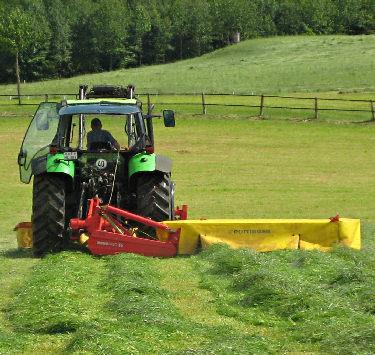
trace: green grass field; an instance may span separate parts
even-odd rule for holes
[[[0,280],[0,353],[19,351],[25,353],[57,352],[120,353],[259,353],[292,352],[371,354],[375,349],[374,328],[374,274],[375,220],[373,210],[375,195],[370,191],[374,177],[373,125],[343,125],[309,122],[262,121],[226,118],[211,120],[180,116],[176,129],[166,129],[157,123],[158,150],[171,156],[175,162],[174,177],[177,184],[177,203],[189,203],[192,218],[238,217],[249,218],[325,218],[340,212],[342,216],[362,218],[364,248],[360,252],[338,249],[331,253],[296,251],[259,254],[215,247],[193,257],[162,260],[126,255],[98,259],[82,253],[66,252],[39,260],[17,251],[13,227],[17,222],[30,219],[31,186],[19,184],[15,156],[28,120],[15,118],[1,118],[0,126],[4,163],[0,166],[2,178]]]
[[[375,176],[374,125],[370,123],[349,123],[350,119],[338,117],[336,121],[289,120],[260,120],[244,115],[233,115],[222,109],[206,117],[179,113],[175,129],[165,129],[159,120],[155,126],[157,151],[173,158],[177,204],[189,203],[190,218],[327,218],[339,212],[341,216],[361,219],[363,249],[359,251],[337,248],[328,253],[301,250],[266,253],[233,250],[220,246],[208,249],[194,256],[169,259],[155,259],[126,254],[100,258],[80,252],[65,252],[40,259],[32,258],[29,252],[17,250],[13,228],[18,222],[31,220],[31,186],[19,183],[16,159],[21,141],[35,107],[29,106],[0,107],[1,176],[0,226],[0,354],[16,353],[35,354],[47,353],[138,354],[254,354],[277,353],[346,354],[375,354],[375,213],[375,194],[372,187]],[[253,81],[236,79],[236,91],[297,92],[349,91],[348,97],[373,97],[374,63],[374,36],[355,37],[332,36],[328,37],[289,37],[249,41],[200,58],[173,64],[27,85],[28,92],[74,90],[80,81],[95,82],[136,79],[141,89],[181,91],[201,90],[214,61],[224,65],[209,81],[210,90],[232,90],[226,77],[246,54],[248,69],[258,67],[264,73]],[[147,80],[147,87],[140,84],[151,72],[160,83]],[[172,68],[180,68],[181,78],[177,85]],[[14,93],[14,87],[1,86],[0,91]],[[196,76],[183,77],[194,71]],[[278,59],[278,67],[270,58]],[[293,56],[295,66],[289,66]],[[232,60],[233,68],[226,68]],[[326,70],[319,70],[324,62]],[[331,97],[334,93],[320,93]],[[261,56],[261,47],[267,53]]]

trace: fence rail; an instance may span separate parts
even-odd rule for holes
[[[366,114],[367,120],[375,121],[375,100],[311,97],[272,95],[257,94],[213,93],[203,93],[142,93],[137,95],[140,97],[145,97],[148,105],[163,106],[169,105],[178,108],[180,112],[189,113],[198,113],[192,111],[192,107],[196,108],[203,115],[209,114],[212,109],[216,107],[240,108],[244,109],[246,114],[246,109],[253,109],[247,114],[254,116],[265,118],[270,110],[294,110],[306,111],[303,113],[312,116],[309,118],[317,119],[325,112],[357,113],[362,115]],[[0,106],[19,105],[37,105],[35,99],[40,98],[45,101],[76,98],[78,94],[68,93],[47,93],[45,94],[15,95],[8,95],[0,94]],[[284,104],[289,101],[290,105]],[[13,103],[16,99],[17,103]],[[303,102],[303,104],[297,104]]]

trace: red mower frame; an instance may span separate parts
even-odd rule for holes
[[[146,256],[161,257],[171,257],[177,255],[180,232],[180,229],[176,230],[170,229],[167,225],[109,205],[101,205],[100,198],[94,198],[90,200],[88,213],[86,219],[81,219],[75,218],[70,220],[70,228],[72,232],[72,240],[77,240],[83,234],[87,233],[88,238],[87,243],[87,247],[93,255],[111,255],[121,253],[134,253]],[[137,229],[129,227],[118,220],[113,216],[118,216],[123,217],[126,221],[131,220],[156,229],[166,232],[168,236],[166,241],[154,240],[141,237],[137,235]],[[175,216],[182,220],[187,218],[187,205],[183,205],[181,209],[177,208],[175,211]]]

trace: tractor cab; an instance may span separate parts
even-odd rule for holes
[[[81,85],[79,93],[80,100],[65,100],[59,103],[55,102],[45,102],[40,104],[33,118],[25,135],[18,157],[18,163],[20,171],[20,180],[25,183],[29,183],[32,176],[40,171],[39,167],[40,158],[50,154],[63,153],[66,160],[76,159],[85,152],[97,152],[111,154],[118,150],[124,155],[134,154],[144,151],[148,153],[154,153],[153,118],[162,116],[152,115],[150,111],[146,114],[141,112],[142,104],[134,96],[134,87],[130,85],[126,88],[106,85],[95,86],[87,93],[87,86]],[[102,129],[101,140],[95,141],[88,145],[91,128],[91,122],[96,119],[101,122]],[[164,125],[168,127],[175,127],[174,111],[170,110],[163,110]]]
[[[62,147],[75,149],[92,151],[101,150],[105,151],[118,150],[143,150],[152,146],[152,133],[148,132],[148,128],[144,118],[135,100],[128,100],[120,104],[109,101],[92,102],[83,104],[79,99],[75,101],[68,101],[59,109],[60,125],[56,143],[58,147]],[[99,126],[95,127],[96,122]]]
[[[142,103],[134,96],[134,87],[94,86],[89,92],[86,85],[80,85],[78,100],[65,100],[59,103],[45,102],[40,104],[25,135],[18,157],[18,163],[20,170],[20,180],[25,183],[29,183],[33,175],[33,247],[35,256],[62,248],[65,242],[69,240],[69,221],[73,218],[85,218],[89,211],[89,201],[96,199],[104,204],[108,204],[137,213],[142,216],[158,221],[174,219],[174,184],[171,178],[172,163],[169,158],[154,153],[153,118],[163,117],[166,128],[175,126],[174,111],[164,110],[162,115],[152,115],[150,106],[146,114],[142,112]],[[155,231],[145,226],[143,232],[147,237],[154,237]]]

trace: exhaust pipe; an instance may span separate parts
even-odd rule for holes
[[[84,120],[85,122],[84,115],[82,114],[80,114],[79,123],[79,149],[83,149],[83,142],[84,124]],[[79,100],[83,100],[86,98],[86,94],[88,86],[89,85],[83,84],[82,83],[79,87],[79,92],[78,96]]]

